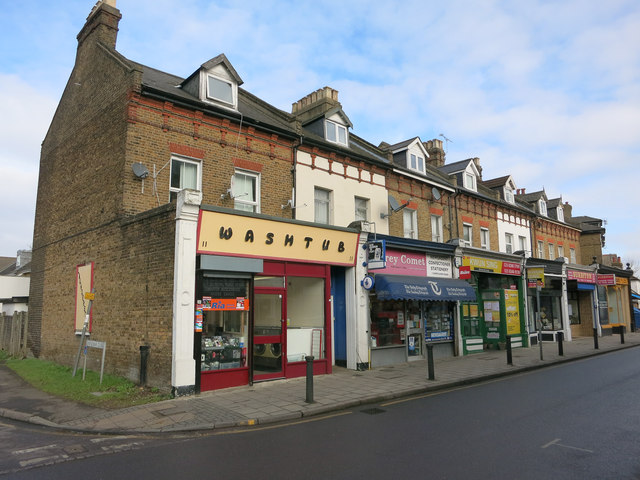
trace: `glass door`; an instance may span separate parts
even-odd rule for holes
[[[252,361],[253,377],[255,381],[284,377],[284,360],[286,352],[282,348],[286,345],[284,337],[286,330],[283,326],[285,318],[284,301],[285,292],[277,292],[259,293],[255,292],[254,297],[253,356]]]

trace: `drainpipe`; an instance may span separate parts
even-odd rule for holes
[[[292,219],[296,219],[296,212],[297,192],[296,188],[297,156],[298,148],[302,145],[303,141],[303,137],[301,135],[297,144],[293,148],[293,164],[291,169],[292,177],[292,193],[293,191],[291,202],[292,200],[291,210],[292,208]]]

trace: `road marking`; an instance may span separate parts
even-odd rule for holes
[[[126,436],[114,436],[112,437],[106,437],[96,438],[90,439],[90,442],[95,443],[99,443],[108,441],[121,440],[128,439],[132,437]]]
[[[142,442],[132,442],[130,443],[120,444],[101,447],[103,451],[117,451],[130,450],[136,447],[140,447],[144,445],[144,443]]]
[[[59,445],[55,444],[51,444],[51,445],[44,446],[31,448],[20,450],[13,451],[12,454],[17,455],[36,452],[38,451],[45,450],[53,448],[55,448]]]
[[[594,453],[594,451],[577,447],[568,445],[566,445],[559,443],[561,439],[557,438],[542,446],[541,448],[545,449],[550,446],[557,446],[571,449],[589,453]]]
[[[36,458],[19,462],[21,467],[33,466],[33,465],[46,462],[49,463],[59,459],[67,459],[70,457],[67,455],[55,455],[53,456]]]

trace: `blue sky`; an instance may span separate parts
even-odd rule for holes
[[[354,125],[353,132],[374,144],[393,143],[417,136],[424,140],[447,137],[447,162],[479,156],[485,180],[511,173],[518,187],[531,192],[544,188],[551,199],[560,196],[572,205],[574,215],[588,215],[608,220],[605,253],[615,253],[640,267],[640,183],[637,176],[640,157],[640,4],[635,0],[609,0],[605,5],[594,0],[466,1],[292,1],[116,0],[122,16],[116,49],[128,58],[184,78],[218,53],[225,53],[244,81],[244,88],[277,107],[290,112],[292,103],[326,84],[338,90],[342,106]],[[82,0],[4,0],[0,20],[0,198],[0,256],[14,256],[19,248],[31,248],[40,147],[73,65],[77,45],[76,36],[95,2]]]

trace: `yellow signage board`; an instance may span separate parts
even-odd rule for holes
[[[511,275],[521,275],[521,264],[517,262],[511,262],[479,257],[467,256],[463,256],[462,265],[470,267],[470,270]]]
[[[286,222],[213,211],[201,210],[198,227],[197,253],[280,260],[298,261],[348,266],[355,265],[359,233],[331,229],[295,223]]]
[[[520,319],[519,310],[518,291],[516,290],[504,290],[505,298],[506,321],[507,335],[515,335],[520,333]]]

